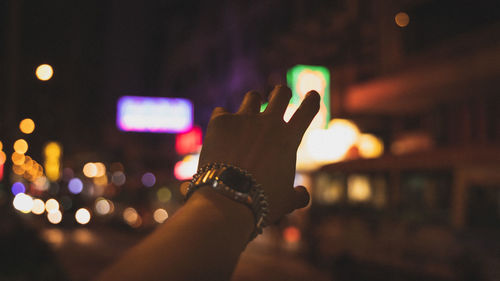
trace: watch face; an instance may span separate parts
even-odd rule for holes
[[[251,179],[235,169],[231,167],[226,167],[228,168],[224,171],[223,171],[219,177],[219,178],[224,184],[233,189],[239,192],[244,193],[249,193],[251,189],[252,185],[252,181]]]

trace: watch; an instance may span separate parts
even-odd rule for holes
[[[232,165],[221,163],[211,163],[201,167],[193,177],[189,185],[186,196],[187,201],[194,191],[203,186],[208,186],[227,197],[245,205],[251,209],[255,220],[255,228],[251,236],[250,241],[262,232],[263,228],[267,225],[268,203],[267,198],[262,188],[247,171]]]

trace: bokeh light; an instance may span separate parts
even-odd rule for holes
[[[94,177],[103,177],[106,173],[106,168],[104,164],[100,162],[95,162],[94,164],[97,170]]]
[[[28,148],[28,143],[23,139],[19,139],[15,141],[13,147],[15,152],[20,154],[24,154],[27,152]]]
[[[23,165],[25,161],[25,155],[20,153],[14,152],[11,157],[13,164],[18,165]]]
[[[176,163],[174,167],[174,176],[179,180],[186,180],[192,178],[193,174],[195,174],[197,169],[199,158],[199,154],[194,154],[196,155],[189,155],[185,156],[182,160]]]
[[[14,208],[19,211],[23,213],[30,213],[33,207],[33,201],[32,197],[23,193],[19,193],[14,197],[13,204]]]
[[[46,81],[51,79],[53,75],[54,72],[52,67],[50,65],[46,64],[42,64],[37,67],[35,73],[37,78],[42,81]]]
[[[50,223],[55,224],[59,224],[62,220],[62,214],[59,210],[55,210],[57,211],[47,213],[47,219],[48,219]]]
[[[13,195],[16,195],[20,193],[25,193],[26,191],[26,189],[23,183],[19,182],[16,182],[12,185],[11,190]]]
[[[3,148],[3,144],[0,140],[0,152]]]
[[[356,202],[363,202],[369,200],[372,194],[371,189],[370,180],[368,176],[360,175],[350,175],[347,180],[348,196],[348,200]]]
[[[93,178],[93,183],[97,186],[106,186],[108,183],[108,178],[106,174],[105,175],[97,177],[97,176]]]
[[[159,188],[157,192],[157,197],[159,201],[165,203],[169,201],[171,199],[172,195],[172,194],[169,188],[165,187],[161,187],[163,188]]]
[[[152,187],[156,183],[156,179],[153,173],[147,172],[142,176],[141,181],[142,182],[144,186],[148,187]]]
[[[111,179],[112,183],[117,186],[121,186],[121,185],[125,184],[126,180],[126,178],[125,174],[121,171],[117,171],[113,173]]]
[[[48,199],[45,204],[45,208],[48,213],[52,213],[60,211],[59,210],[59,205],[58,201],[52,198],[50,199]]]
[[[286,242],[291,243],[296,243],[300,241],[301,237],[301,233],[299,229],[297,227],[293,226],[288,226],[290,227],[285,228],[283,232],[283,237]]]
[[[44,191],[48,190],[49,186],[49,182],[45,176],[39,176],[34,182],[34,186],[37,190],[42,191]]]
[[[124,172],[124,167],[122,163],[118,162],[113,162],[110,166],[110,171],[112,172],[116,172],[121,171],[119,172]]]
[[[135,209],[131,207],[127,208],[126,208],[123,213],[123,217],[126,223],[133,227],[139,227],[142,223],[142,221],[139,215]]]
[[[90,163],[86,163],[83,168],[83,172],[85,176],[91,178],[96,176],[98,172],[98,169],[95,163],[88,162]]]
[[[65,240],[63,231],[57,228],[47,228],[42,231],[42,235],[43,239],[52,245],[50,246],[59,247],[60,247],[64,241]]]
[[[44,153],[46,158],[58,158],[61,156],[62,150],[61,145],[56,142],[50,142],[46,144],[44,148]]]
[[[25,134],[30,134],[34,131],[35,127],[35,124],[33,120],[29,118],[25,118],[27,119],[24,119],[20,122],[19,127],[20,131]]]
[[[91,219],[91,215],[89,211],[88,210],[84,208],[81,208],[77,210],[75,214],[75,218],[78,223],[84,225],[82,224],[87,224],[90,220]]]
[[[364,158],[374,158],[379,157],[383,154],[384,150],[384,146],[382,141],[378,138],[375,136],[371,134],[361,134],[358,139],[357,144],[360,156]]]
[[[153,215],[154,219],[157,223],[162,223],[168,218],[168,214],[166,210],[161,208],[160,208],[156,210],[155,211]]]
[[[74,194],[78,194],[82,191],[83,187],[83,185],[82,181],[78,178],[74,178],[69,181],[68,186],[69,191]]]
[[[395,23],[400,27],[405,27],[409,24],[410,20],[409,16],[407,13],[403,12],[400,12],[396,14],[395,19]]]
[[[4,164],[6,160],[6,156],[5,152],[1,151],[0,152],[0,165],[3,165]]]
[[[112,210],[112,206],[110,201],[104,198],[101,197],[96,199],[95,208],[95,210],[98,214],[103,215],[109,214]]]
[[[40,199],[35,199],[34,198],[33,203],[32,213],[38,215],[43,214],[45,210],[45,203]]]

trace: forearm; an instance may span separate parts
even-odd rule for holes
[[[207,280],[229,280],[240,255],[244,249],[253,229],[254,219],[249,208],[221,195],[206,186],[197,191],[179,211],[151,235],[131,250],[114,265],[100,276],[99,280]]]

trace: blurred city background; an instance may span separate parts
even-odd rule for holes
[[[51,1],[1,0],[0,5],[0,265],[0,280],[89,280],[176,212],[184,201],[178,185],[194,174],[202,141],[212,109],[218,105],[235,112],[246,91],[257,90],[266,98],[275,84],[287,84],[294,93],[284,120],[290,117],[307,91],[316,89],[322,97],[321,110],[306,133],[298,151],[295,183],[308,186],[312,196],[311,204],[271,226],[245,250],[232,280],[500,280],[500,95],[500,9],[497,1],[406,0],[398,1],[353,0],[197,1]]]

